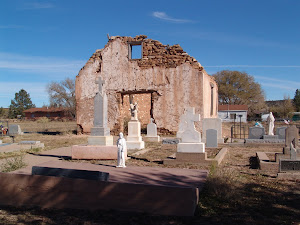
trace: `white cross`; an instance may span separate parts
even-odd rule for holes
[[[99,77],[98,78],[95,83],[98,84],[99,84],[99,93],[102,94],[103,88],[103,84],[105,84],[105,81],[101,79],[103,78]]]

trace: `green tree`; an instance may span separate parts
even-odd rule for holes
[[[75,118],[76,114],[76,109],[75,88],[75,79],[67,78],[65,80],[58,82],[51,82],[47,87],[47,91],[49,95],[50,102],[50,106],[58,107],[62,107],[66,109],[73,118]]]
[[[299,112],[300,110],[300,89],[297,89],[295,93],[295,95],[293,101],[296,111]]]
[[[213,75],[218,85],[218,90],[219,100],[220,104],[241,105],[248,105],[249,109],[248,113],[250,116],[254,114],[265,110],[266,109],[264,93],[262,89],[260,84],[255,82],[253,76],[249,75],[245,72],[223,70]]]
[[[22,89],[17,93],[15,93],[15,97],[14,100],[11,100],[11,104],[9,107],[9,118],[16,118],[18,114],[19,115],[24,116],[24,110],[32,108],[36,107],[35,106],[32,102],[29,94],[23,89]]]

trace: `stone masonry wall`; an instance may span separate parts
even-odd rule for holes
[[[78,74],[76,80],[77,124],[81,131],[88,133],[93,125],[93,99],[98,89],[95,80],[100,76],[105,80],[104,89],[108,96],[108,123],[111,129],[116,132],[123,129],[124,120],[125,116],[123,110],[123,103],[122,97],[131,94],[138,96],[151,96],[150,105],[148,101],[138,100],[139,108],[149,109],[152,113],[143,112],[143,114],[152,116],[159,128],[168,130],[172,132],[177,131],[178,127],[179,117],[184,111],[184,107],[195,107],[196,113],[200,113],[202,118],[207,117],[217,117],[217,86],[213,78],[209,76],[198,61],[190,56],[178,45],[170,46],[161,44],[159,41],[148,39],[145,35],[141,35],[134,38],[130,37],[111,37],[104,48],[95,52]],[[142,43],[142,59],[130,59],[130,44]],[[214,89],[213,113],[211,116],[211,86],[213,83]],[[143,115],[146,120],[141,123],[146,125],[150,120]],[[201,130],[201,122],[195,125],[198,130]]]

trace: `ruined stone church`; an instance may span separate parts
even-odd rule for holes
[[[208,74],[197,60],[189,55],[178,45],[164,45],[158,41],[149,39],[144,35],[140,35],[135,37],[122,37],[118,36],[110,37],[108,42],[103,49],[97,50],[91,57],[76,77],[76,106],[78,131],[88,134],[93,126],[94,98],[99,89],[97,82],[100,76],[104,81],[103,88],[108,97],[108,125],[113,133],[126,130],[126,123],[130,119],[129,104],[129,100],[138,103],[138,116],[142,126],[148,124],[152,117],[161,131],[174,132],[178,131],[179,118],[184,113],[184,109],[188,107],[195,107],[195,112],[201,114],[201,119],[206,118],[216,118],[218,106],[218,94],[217,85],[214,79]],[[197,123],[196,128],[201,132],[201,123]]]

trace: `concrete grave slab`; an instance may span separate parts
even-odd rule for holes
[[[203,186],[208,174],[208,170],[181,169],[146,167],[136,167],[118,168],[110,166],[99,165],[95,165],[87,163],[75,163],[56,161],[52,161],[37,165],[43,167],[49,167],[69,169],[82,169],[86,170],[106,172],[110,174],[109,181],[105,182],[92,180],[72,179],[61,177],[51,177],[25,174],[20,170],[10,174],[0,173],[0,205],[7,205],[22,206],[24,205],[37,206],[45,208],[72,208],[92,210],[104,209],[109,210],[111,209],[125,211],[144,212],[152,214],[182,216],[193,216],[199,200],[199,192]]]

